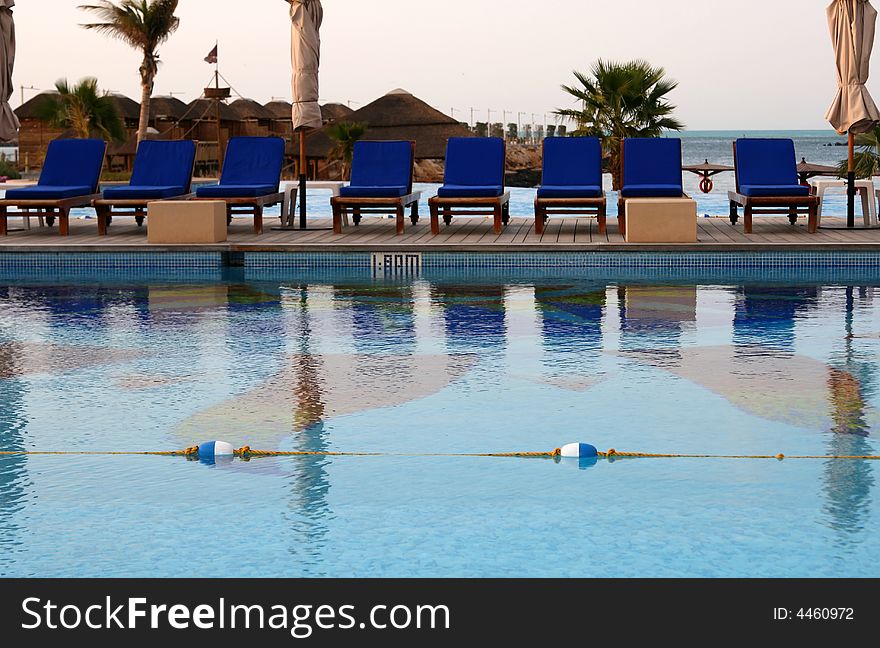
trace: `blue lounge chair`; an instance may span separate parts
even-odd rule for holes
[[[437,195],[429,200],[432,234],[440,234],[439,215],[442,210],[444,224],[449,225],[454,215],[492,215],[494,219],[494,233],[501,234],[503,225],[508,224],[510,195],[505,189],[505,166],[506,152],[504,139],[499,138],[450,138],[447,145],[444,180],[444,185],[439,188]]]
[[[618,206],[618,222],[621,235],[626,235],[626,200],[632,198],[680,198],[685,197],[682,178],[682,165],[681,140],[674,138],[632,138],[623,140],[621,147],[621,187]]]
[[[597,216],[600,234],[605,234],[607,205],[602,182],[602,147],[599,139],[590,137],[572,137],[568,138],[546,138],[543,142],[543,168],[542,185],[538,188],[535,204],[535,234],[543,234],[545,224],[551,214],[588,214]]]
[[[810,195],[810,189],[799,183],[794,143],[789,139],[770,139],[747,138],[736,140],[733,145],[736,180],[736,191],[729,192],[731,223],[735,225],[739,218],[738,207],[744,207],[744,228],[746,233],[752,233],[752,214],[787,214],[792,225],[796,224],[799,215],[808,215],[808,232],[815,233],[818,228],[818,211],[820,198]]]
[[[235,214],[254,215],[254,233],[261,234],[263,230],[262,216],[265,208],[283,202],[283,194],[279,189],[285,149],[285,143],[283,139],[275,137],[236,137],[229,140],[225,158],[222,175],[218,185],[199,187],[196,192],[196,200],[221,200],[227,203],[227,216],[230,223]]]
[[[167,141],[163,140],[146,140],[139,143],[130,184],[126,186],[111,187],[104,190],[103,197],[92,202],[97,212],[99,235],[105,235],[113,216],[134,216],[138,225],[142,225],[146,214],[148,203],[161,200],[184,200],[193,197],[190,193],[192,176],[195,162],[196,146],[192,140]]]
[[[343,220],[351,211],[355,225],[359,224],[363,214],[390,214],[396,216],[396,232],[399,236],[405,232],[405,208],[411,208],[410,218],[414,226],[419,221],[418,204],[422,194],[412,190],[414,167],[415,143],[410,141],[359,141],[354,146],[350,185],[340,189],[340,195],[330,198],[333,212],[333,229],[336,234],[342,234]]]
[[[52,224],[57,215],[59,222],[59,231],[62,236],[69,236],[69,213],[71,209],[90,206],[93,200],[99,196],[98,186],[106,151],[106,144],[103,140],[71,139],[67,140],[53,140],[49,144],[40,177],[37,186],[8,190],[4,199],[0,203],[0,235],[7,235],[8,208],[12,207],[22,210],[21,215],[46,217],[48,224]]]

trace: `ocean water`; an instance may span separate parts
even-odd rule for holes
[[[870,455],[880,454],[880,284],[872,271],[663,274],[579,272],[430,272],[414,279],[376,278],[356,272],[266,275],[235,270],[197,276],[102,273],[73,277],[11,274],[0,278],[0,451],[166,451],[217,438],[265,450],[379,453],[372,457],[313,456],[206,464],[181,458],[138,456],[0,456],[0,576],[441,576],[682,576],[781,577],[880,576],[880,501],[876,460],[655,459],[600,461],[463,457],[459,453],[547,451],[576,440],[622,451],[713,454]]]

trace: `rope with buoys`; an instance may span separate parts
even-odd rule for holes
[[[225,442],[213,441],[206,444],[173,451],[0,451],[0,457],[7,456],[151,456],[211,459],[218,457],[234,457],[245,461],[262,458],[307,457],[413,457],[508,458],[585,458],[613,460],[624,459],[692,459],[731,460],[861,460],[880,461],[879,455],[793,455],[741,454],[737,455],[622,452],[612,448],[603,453],[587,443],[571,444],[546,452],[464,453],[403,453],[369,452],[293,451],[278,451],[256,450],[246,446],[237,449]]]

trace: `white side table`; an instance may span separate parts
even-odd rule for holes
[[[282,183],[282,190],[284,194],[284,199],[282,205],[282,221],[286,223],[292,223],[295,215],[296,201],[299,185],[298,181],[288,181]],[[347,183],[338,181],[309,181],[306,188],[315,189],[326,189],[330,190],[333,196],[338,196],[342,187]],[[344,218],[344,225],[348,226],[347,214]]]
[[[856,191],[860,194],[862,205],[862,213],[866,227],[874,227],[878,225],[878,214],[875,185],[871,179],[856,180]],[[824,202],[824,195],[830,189],[846,189],[847,181],[843,179],[823,179],[812,179],[810,183],[816,188],[816,194],[820,199],[818,215],[821,223]]]

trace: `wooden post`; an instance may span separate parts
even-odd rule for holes
[[[851,130],[848,134],[848,175],[847,204],[847,228],[855,228],[855,195],[856,191],[855,184],[856,180],[855,175],[855,154],[854,150],[855,144],[855,135]]]
[[[218,157],[218,174],[222,172],[222,168],[224,159],[224,154],[222,142],[221,113],[221,104],[219,88],[219,69],[215,68],[215,87],[217,91],[217,95],[215,98],[215,112],[217,127]]]
[[[307,175],[306,137],[305,128],[299,131],[299,187],[300,209],[300,229],[307,230],[307,212],[306,214],[307,204],[306,194],[307,186]]]

